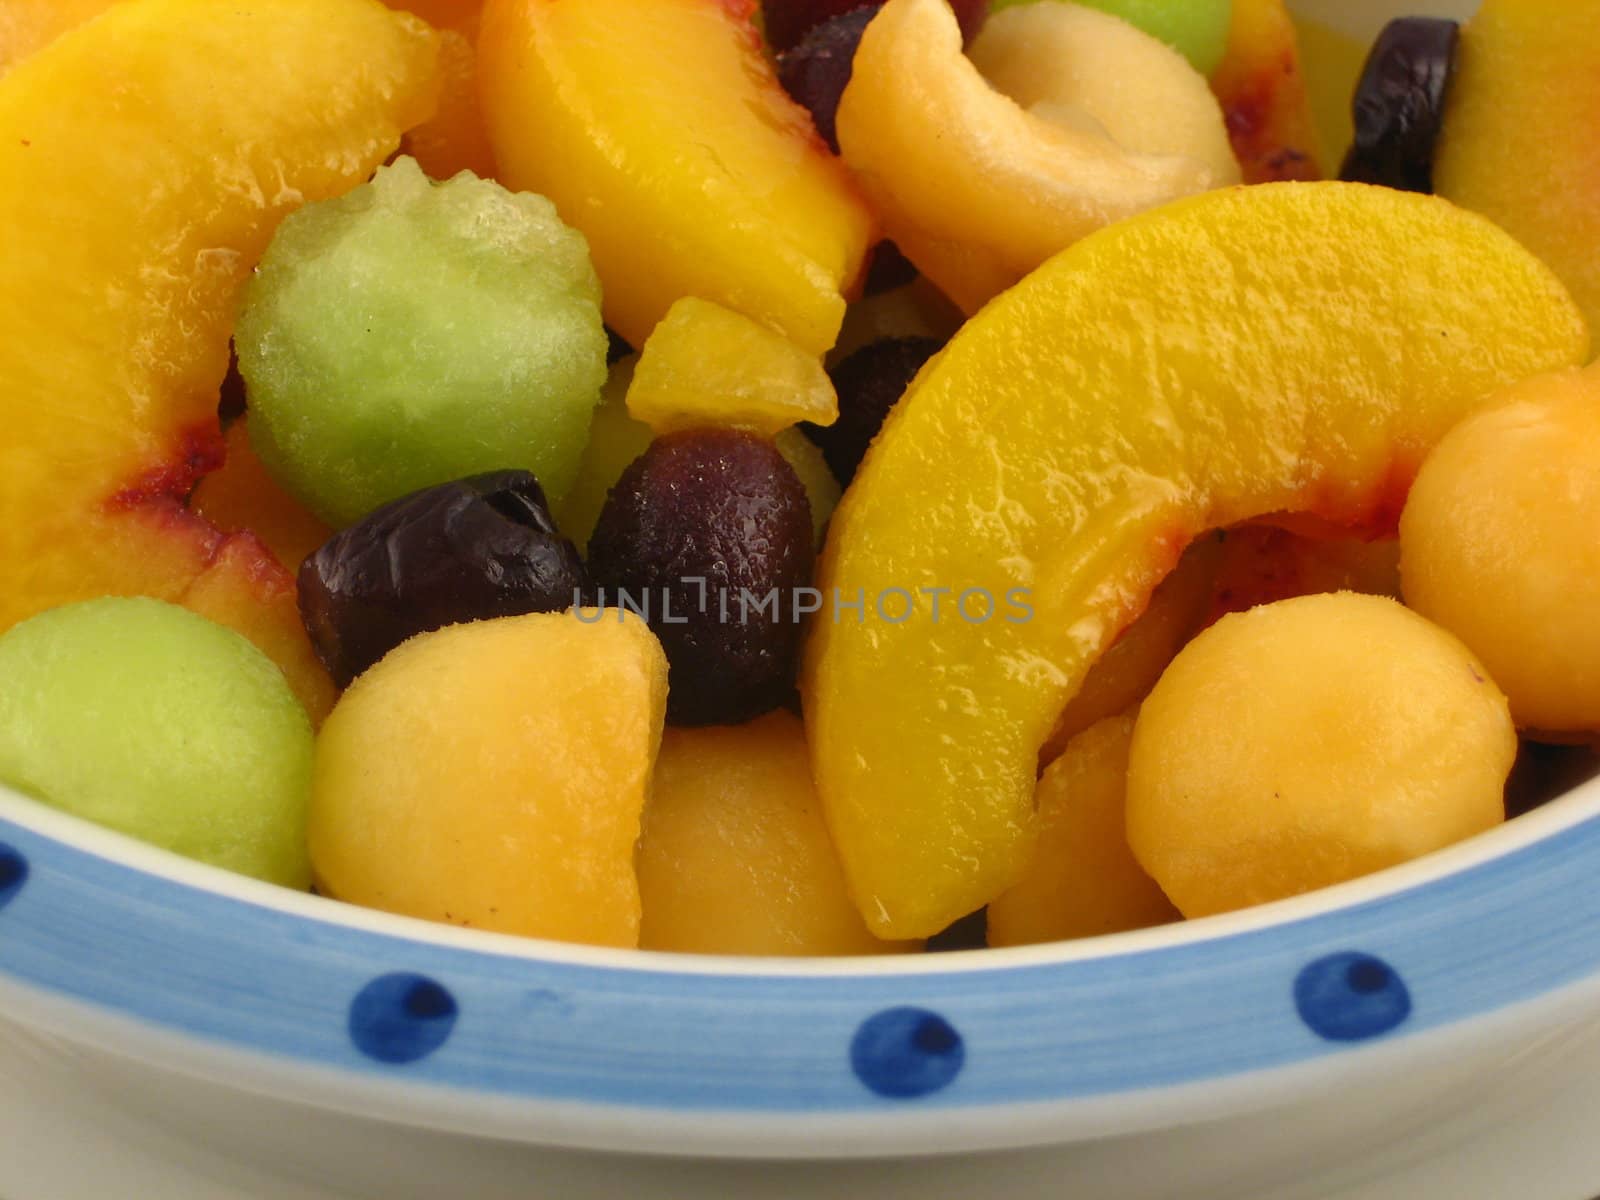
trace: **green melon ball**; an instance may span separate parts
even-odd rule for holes
[[[402,158],[344,197],[305,206],[283,222],[249,288],[236,336],[240,369],[248,388],[251,445],[276,479],[334,527],[350,525],[381,504],[425,487],[490,470],[521,467],[534,472],[551,502],[558,502],[575,479],[606,370],[600,287],[583,235],[563,224],[550,201],[463,173],[445,183],[432,183],[412,159]]]
[[[103,598],[46,611],[0,634],[0,782],[62,810],[198,860],[274,883],[304,889],[311,883],[305,833],[313,757],[313,735],[308,717],[275,664],[243,636],[173,604],[145,598]]]
[[[1083,5],[1117,16],[1166,43],[1182,53],[1201,74],[1209,76],[1221,62],[1226,47],[1232,15],[1232,0],[1075,0]],[[991,8],[996,11],[1023,3],[1050,2],[1054,0],[992,0]]]

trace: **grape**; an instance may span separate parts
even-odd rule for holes
[[[248,292],[235,343],[249,393],[251,442],[265,466],[288,490],[335,528],[348,525],[389,500],[447,480],[512,466],[533,470],[552,499],[559,500],[574,479],[605,373],[607,343],[600,314],[600,288],[583,237],[563,224],[549,201],[464,174],[436,186],[407,158],[402,158],[344,197],[302,207],[282,223]]]
[[[342,688],[409,637],[457,623],[504,616],[566,610],[586,585],[582,564],[574,545],[558,532],[536,479],[527,471],[509,470],[480,475],[429,488],[383,506],[357,524],[338,533],[301,564],[298,583],[302,617],[318,655]]]
[[[814,559],[811,515],[805,491],[792,468],[771,443],[745,432],[704,428],[660,437],[625,471],[610,494],[589,542],[590,572],[602,602],[613,607],[636,605],[660,639],[669,663],[668,721],[682,725],[733,724],[781,706],[791,693],[802,628],[794,590],[809,585]]]
[[[864,0],[763,0],[762,6],[765,30],[769,45],[780,53],[788,51],[798,45],[809,31],[829,20],[862,6]],[[968,42],[976,35],[988,12],[989,0],[949,0]]]
[[[1401,190],[1428,193],[1433,192],[1433,160],[1459,44],[1459,25],[1451,20],[1404,17],[1390,22],[1380,34],[1367,61],[1354,99],[1355,139],[1340,174],[1343,180],[1388,186]]]
[[[810,112],[817,131],[834,153],[840,152],[836,129],[836,116],[841,97],[851,78],[853,58],[867,26],[882,6],[870,4],[832,18],[811,29],[796,47],[781,54],[778,63],[780,81],[789,95]]]
[[[832,426],[801,425],[802,430],[820,448],[841,485],[848,486],[868,448],[888,414],[922,366],[944,346],[934,338],[912,337],[885,339],[861,348],[840,362],[830,373],[838,396],[840,416]]]

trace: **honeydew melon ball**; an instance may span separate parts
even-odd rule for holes
[[[410,158],[402,158],[344,197],[305,206],[283,222],[250,285],[236,336],[240,368],[248,387],[251,446],[279,482],[332,526],[348,526],[382,504],[425,487],[492,470],[522,467],[534,473],[552,504],[560,501],[576,477],[607,366],[600,288],[583,235],[563,224],[550,201],[466,174],[434,184]]]
[[[311,882],[305,832],[313,758],[312,724],[277,666],[243,636],[178,606],[147,598],[103,598],[49,610],[0,634],[0,781],[51,806],[200,861],[278,884],[303,889]]]
[[[1076,0],[1080,4],[1117,16],[1178,50],[1202,75],[1209,75],[1220,64],[1226,48],[1232,15],[1232,0]],[[1026,3],[1054,3],[1062,0],[991,0],[991,10],[996,11]]]

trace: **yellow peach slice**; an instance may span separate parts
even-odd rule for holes
[[[1437,147],[1435,177],[1437,193],[1495,220],[1553,267],[1579,301],[1592,323],[1600,320],[1600,201],[1600,141],[1594,135],[1600,100],[1600,6],[1586,0],[1487,0],[1463,29],[1459,61]]]
[[[1070,243],[1116,220],[1236,179],[1199,159],[1172,156],[1122,144],[1103,129],[1037,116],[991,86],[963,53],[960,27],[945,0],[889,0],[867,28],[854,60],[852,78],[840,103],[837,124],[841,151],[902,252],[969,314]],[[1115,19],[1096,13],[1086,18],[1114,29],[1118,46],[1137,38],[1139,69],[1155,74],[1195,75],[1180,55]],[[1200,88],[1190,99],[1215,114],[1215,101]],[[1081,51],[1092,56],[1103,40],[1096,34]]]
[[[1443,201],[1356,184],[1273,184],[1210,193],[1116,225],[1069,249],[979,314],[921,374],[895,409],[835,515],[820,573],[824,592],[864,606],[814,626],[802,683],[815,775],[855,898],[878,936],[926,936],[977,908],[1016,881],[1034,836],[1032,802],[1038,748],[1092,665],[1198,533],[1274,513],[1308,512],[1351,529],[1392,530],[1419,463],[1440,437],[1504,382],[1584,359],[1590,340],[1580,312],[1551,272],[1498,228]]]
[[[842,293],[853,286],[873,237],[872,220],[843,170],[817,136],[809,115],[783,92],[752,21],[754,5],[744,0],[488,0],[478,43],[481,95],[503,182],[550,197],[566,221],[586,234],[603,285],[608,323],[639,347],[673,302],[688,294],[717,301],[781,332],[818,356],[835,342],[846,306]]]
[[[435,38],[421,22],[364,0],[259,0],[244,6],[199,0],[126,0],[23,61],[0,82],[0,225],[7,239],[0,265],[0,421],[0,630],[45,607],[103,594],[147,594],[178,601],[206,570],[239,572],[236,601],[292,613],[292,583],[265,553],[228,553],[218,532],[177,506],[197,478],[222,459],[216,407],[240,290],[280,219],[302,202],[343,192],[371,172],[433,104]],[[233,624],[249,627],[258,615],[241,611]]]
[[[343,696],[318,736],[308,834],[313,870],[322,892],[356,904],[475,928],[610,946],[634,946],[638,938],[641,904],[632,858],[666,712],[666,661],[644,621],[618,610],[586,610],[580,614],[538,614],[458,625],[406,641],[358,679]]]
[[[1247,183],[1320,180],[1322,149],[1301,59],[1298,32],[1284,0],[1233,0],[1231,24],[1225,56],[1211,76],[1211,87],[1221,103],[1233,147]]]
[[[708,301],[688,296],[676,302],[643,346],[626,399],[629,415],[650,427],[657,436],[686,429],[713,426],[743,429],[768,438],[802,421],[828,426],[838,419],[838,400],[831,382],[819,359],[745,316]]]

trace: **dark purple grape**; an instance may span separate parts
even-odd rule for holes
[[[922,366],[944,346],[935,338],[913,337],[886,339],[869,344],[846,357],[830,372],[839,400],[839,417],[833,425],[824,428],[807,423],[800,426],[807,437],[819,446],[835,478],[844,486],[848,486],[867,450],[887,416]]]
[[[605,607],[630,607],[644,616],[662,643],[669,665],[668,720],[679,725],[731,724],[750,719],[783,704],[792,690],[806,604],[796,590],[809,586],[814,560],[810,507],[803,485],[771,442],[731,429],[691,430],[659,438],[628,467],[609,494],[589,543],[590,573]]]
[[[903,254],[894,242],[887,240],[878,243],[872,253],[863,288],[863,296],[873,296],[908,285],[918,278],[918,269]]]
[[[1354,98],[1355,139],[1341,171],[1341,179],[1424,193],[1432,193],[1434,153],[1457,55],[1460,28],[1456,21],[1429,18],[1404,18],[1391,21],[1375,41]]]
[[[867,26],[880,9],[882,4],[869,4],[833,17],[810,29],[796,47],[780,54],[778,61],[779,80],[790,96],[810,112],[819,135],[835,153],[839,152],[836,129],[837,110],[844,91],[851,79],[853,59]]]
[[[464,621],[568,609],[588,584],[577,549],[557,531],[536,478],[527,471],[506,469],[428,488],[382,506],[358,523],[334,535],[302,564],[298,578],[299,608],[315,650],[341,688],[410,636]]]

